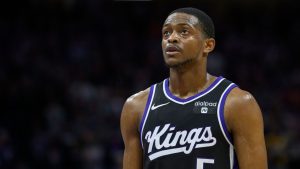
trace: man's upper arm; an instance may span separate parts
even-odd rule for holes
[[[227,122],[228,128],[233,135],[234,144],[235,150],[237,154],[240,169],[267,169],[267,156],[264,137],[264,131],[262,114],[260,109],[256,101],[253,96],[249,93],[240,89],[234,88],[228,96],[225,106],[225,117]]]
[[[142,169],[142,149],[139,136],[140,136],[138,129],[139,127],[141,112],[142,114],[146,103],[145,98],[146,100],[147,91],[144,91],[139,93],[128,98],[123,107],[123,109],[121,115],[121,119],[120,123],[121,127],[121,131],[125,147],[123,159],[123,169]]]

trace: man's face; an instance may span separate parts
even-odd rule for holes
[[[200,28],[198,20],[195,16],[183,13],[174,13],[168,16],[164,23],[162,30],[162,47],[164,59],[167,66],[171,68],[186,64],[187,63],[193,62],[199,58],[199,54],[203,53],[203,46],[205,38],[204,34],[200,30]]]

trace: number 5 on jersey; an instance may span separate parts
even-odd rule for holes
[[[209,159],[197,158],[197,165],[196,163],[197,167],[196,165],[197,168],[195,169],[204,169],[204,163],[214,164],[214,159]]]

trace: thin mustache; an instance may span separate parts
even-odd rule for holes
[[[180,51],[181,49],[179,46],[175,45],[167,45],[165,49],[166,50],[169,48],[176,48],[177,51]]]

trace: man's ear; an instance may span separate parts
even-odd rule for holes
[[[214,50],[215,46],[215,42],[216,43],[214,38],[209,38],[205,40],[204,49],[204,53],[209,53]]]

